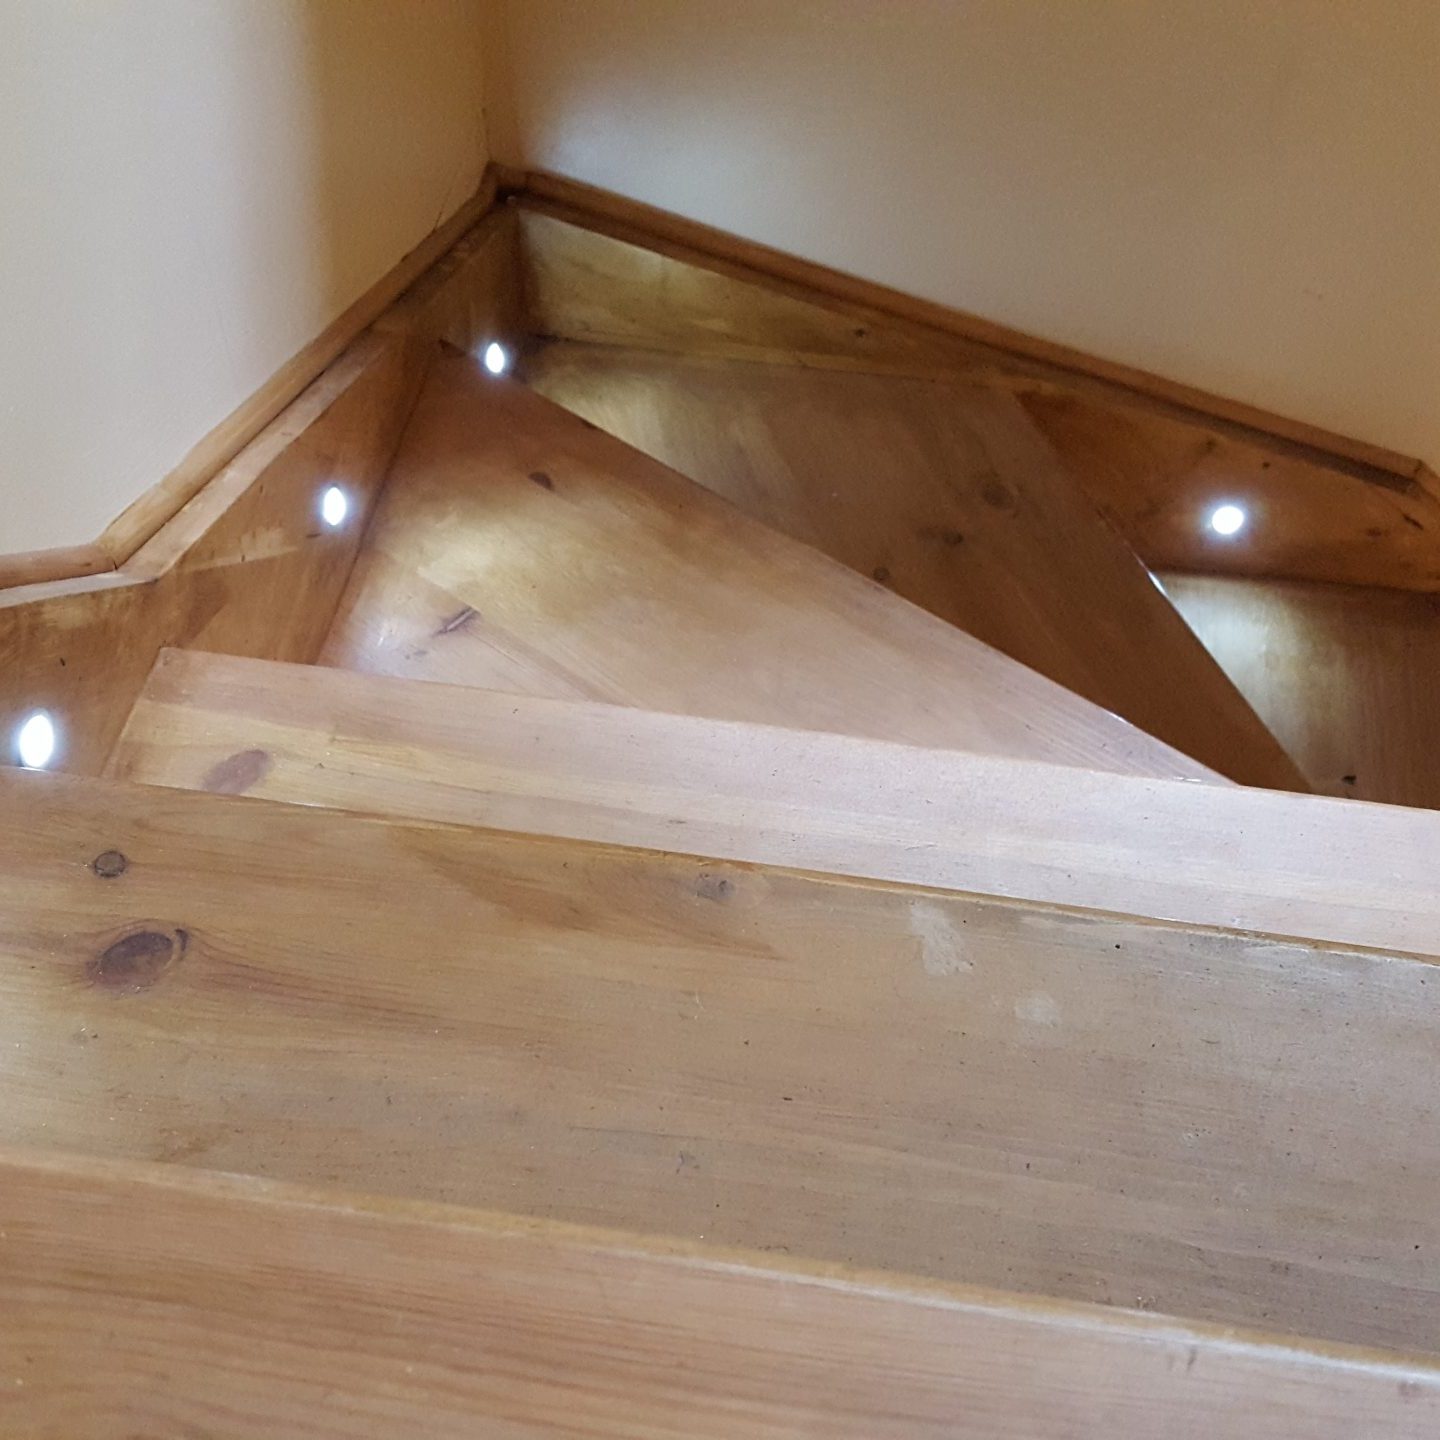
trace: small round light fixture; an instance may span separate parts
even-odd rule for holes
[[[1229,538],[1239,533],[1246,524],[1247,516],[1244,508],[1232,503],[1224,503],[1213,509],[1208,518],[1208,525],[1212,532],[1221,537]]]
[[[15,736],[15,751],[21,765],[25,768],[37,770],[49,767],[57,751],[57,734],[55,725],[50,715],[43,711],[37,711],[29,716],[19,727]]]
[[[348,497],[340,487],[331,485],[322,493],[320,504],[321,518],[328,527],[337,528],[343,523],[349,513],[350,503]]]
[[[511,358],[509,352],[498,341],[491,341],[486,346],[482,354],[482,361],[487,371],[494,376],[503,375],[510,368]]]

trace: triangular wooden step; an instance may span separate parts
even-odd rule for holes
[[[416,409],[321,661],[343,668],[744,720],[794,725],[1135,773],[1214,778],[1205,767],[822,555],[745,517],[734,507],[520,385],[491,379],[472,358],[450,353],[436,361]]]
[[[0,1144],[145,1160],[512,1211],[1352,1342],[1439,1353],[1440,1155],[1424,1073],[1440,1015],[1433,963],[711,860],[64,777],[0,772],[0,867],[6,877],[0,1031],[8,1078]]]
[[[1127,776],[871,740],[180,651],[163,653],[112,756],[110,775],[135,781],[722,857],[1318,940],[1440,955],[1440,893],[1432,882],[1440,856],[1440,813]]]
[[[542,346],[526,362],[526,378],[542,393],[729,500],[754,518],[818,549],[1233,779],[1275,787],[1309,789],[1299,771],[1134,554],[1064,467],[1017,397],[1001,388],[958,377],[914,377],[676,355],[605,346],[556,343]]]

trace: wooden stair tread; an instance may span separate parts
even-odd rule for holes
[[[1420,961],[717,861],[52,775],[0,773],[7,903],[0,919],[0,1051],[8,1085],[0,1143],[172,1163],[626,1228],[1363,1344],[1440,1352],[1440,1218],[1432,1204],[1440,1163],[1427,1076],[1440,1012],[1440,970]]]
[[[941,380],[961,376],[1002,387],[1017,397],[1076,479],[1152,569],[1433,590],[1440,588],[1440,509],[1431,478],[1419,461],[1384,453],[1199,395],[1161,394],[1150,377],[1096,373],[1093,357],[1025,355],[1008,339],[959,334],[893,308],[838,298],[807,280],[777,275],[775,256],[738,265],[718,254],[736,242],[717,233],[695,245],[589,210],[530,198],[519,211],[525,321],[535,337],[624,347],[687,361],[713,359]],[[1219,500],[1241,497],[1256,521],[1241,545],[1209,544],[1204,518]]]
[[[718,498],[518,384],[493,380],[469,357],[447,353],[431,370],[321,660],[335,667],[745,720],[817,728],[1135,773],[1217,778],[1203,766],[808,548],[751,520]]]
[[[1440,954],[1440,813],[1126,776],[864,739],[172,650],[161,655],[110,761],[111,776],[141,782],[678,851],[1384,949]]]
[[[549,343],[525,360],[525,379],[543,394],[730,501],[752,517],[822,551],[1013,658],[1239,782],[1308,791],[1299,770],[1122,539],[1095,507],[1013,393],[972,380],[907,377],[677,355],[591,344]]]
[[[1025,1440],[1061,1434],[1180,1440],[1423,1440],[1440,1424],[1440,1376],[1431,1364],[1179,1324],[1168,1317],[1126,1315],[797,1264],[782,1257],[728,1255],[629,1236],[147,1166],[0,1154],[7,1231],[0,1277],[0,1367],[11,1380],[3,1406],[12,1434],[52,1434],[62,1413],[71,1438],[115,1433],[198,1434],[193,1418],[224,1416],[225,1434],[316,1435],[385,1440],[405,1431],[445,1440],[501,1433],[539,1440],[620,1440],[732,1440],[737,1435],[844,1440]]]

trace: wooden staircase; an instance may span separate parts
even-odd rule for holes
[[[717,1437],[1422,1437],[1440,1433],[1440,1142],[1430,1071],[1440,1029],[1440,812],[1322,796],[1191,632],[1037,418],[1035,369],[915,327],[565,216],[537,200],[498,206],[119,571],[0,593],[6,705],[47,704],[68,726],[65,774],[0,770],[0,1068],[0,1435]],[[344,482],[360,518],[332,534],[313,518],[317,486]],[[520,355],[519,379],[490,376],[474,354],[497,336]]]
[[[452,353],[437,359],[394,465],[392,479],[320,660],[336,667],[859,734],[1103,766],[1135,773],[1204,776],[1196,763],[964,634],[745,517],[733,508],[519,385],[493,382],[469,357]]]

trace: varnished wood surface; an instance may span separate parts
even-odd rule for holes
[[[0,1426],[17,1435],[109,1440],[118,1435],[297,1436],[390,1440],[397,1434],[517,1440],[731,1440],[738,1435],[805,1440],[1019,1440],[1080,1435],[1177,1440],[1423,1440],[1440,1424],[1440,1381],[1432,1365],[1379,1354],[1283,1344],[1262,1337],[880,1276],[429,1206],[386,1203],[228,1177],[7,1153],[0,1157],[0,1374]]]
[[[94,577],[0,591],[0,734],[9,735],[25,714],[43,708],[52,712],[60,731],[59,767],[79,772],[98,772],[160,647],[185,644],[296,661],[313,660],[330,625],[373,503],[415,395],[429,351],[372,337],[360,342],[261,434],[120,570]],[[318,518],[322,490],[339,480],[350,498],[353,513],[347,526],[331,531]]]
[[[1440,1154],[1428,1077],[1440,1007],[1434,964],[701,859],[354,816],[261,801],[13,772],[1,775],[0,1050],[0,1142],[476,1205],[1411,1351],[1440,1351]]]
[[[768,362],[811,371],[847,370],[982,383],[1019,397],[1059,454],[1069,475],[1103,508],[1149,566],[1200,572],[1272,576],[1434,591],[1440,587],[1440,490],[1423,466],[1330,438],[1341,450],[1297,442],[1295,435],[1229,423],[1216,413],[1174,404],[959,334],[827,295],[825,287],[783,281],[762,267],[738,266],[642,231],[550,207],[528,205],[522,212],[522,260],[530,327],[540,336],[644,348],[662,355]],[[1229,500],[1247,505],[1253,520],[1242,539],[1220,545],[1204,523],[1211,509]]]
[[[343,668],[738,719],[819,728],[1137,773],[1210,776],[1204,767],[821,555],[753,521],[715,496],[516,383],[491,379],[471,358],[450,352],[434,364],[321,660]]]
[[[461,351],[478,352],[492,339],[516,349],[523,342],[524,320],[518,244],[518,218],[513,206],[501,205],[485,214],[451,248],[432,263],[374,323],[377,330],[423,341],[442,340]]]
[[[621,238],[607,227],[595,228],[562,211],[525,202],[520,209],[520,259],[528,325],[537,338],[643,347],[668,354],[766,360],[816,367],[860,368],[866,371],[929,374],[967,364],[982,365],[990,352],[949,336],[910,328],[861,308],[830,304],[810,289],[770,284],[757,272],[701,260],[650,236]]]
[[[1033,386],[1019,394],[1026,409],[1064,459],[1068,469],[1153,570],[1303,580],[1426,592],[1440,591],[1440,499],[1416,479],[1390,478],[1387,483],[1289,454],[1238,444],[1175,420],[1108,408],[1056,386]],[[1248,516],[1244,530],[1232,537],[1216,537],[1208,522],[1216,506],[1228,503],[1240,505]]]
[[[0,555],[0,591],[15,587],[46,583],[63,578],[91,576],[113,570],[116,564],[99,545],[82,545],[71,547],[59,547],[36,551]]]
[[[748,285],[762,285],[777,294],[825,304],[868,327],[878,321],[906,331],[915,343],[982,347],[1003,356],[1010,366],[1028,363],[1069,384],[1092,386],[1118,403],[1137,403],[1190,422],[1231,429],[1249,441],[1307,449],[1317,462],[1336,461],[1423,482],[1434,492],[1435,475],[1421,461],[1375,445],[1073,349],[795,257],[567,177],[501,165],[495,169],[502,192],[520,196],[534,213],[558,217],[579,228],[680,260]]]
[[[471,350],[496,336],[513,343],[519,324],[514,215],[503,208],[490,214],[398,300],[381,319],[116,570],[86,578],[0,591],[0,733],[9,734],[21,717],[38,707],[52,710],[63,735],[58,764],[75,772],[99,771],[158,649],[167,645],[189,645],[287,660],[312,661],[330,627],[335,608],[437,339]],[[345,490],[352,510],[343,528],[330,532],[317,516],[320,494],[333,482]]]
[[[173,651],[161,655],[111,760],[112,775],[134,781],[646,847],[1055,903],[1162,919],[1440,956],[1440,816],[1432,812],[1116,775],[847,737],[354,674],[327,669]]]
[[[493,170],[486,173],[476,194],[405,256],[219,425],[195,445],[178,466],[132,504],[104,531],[97,544],[120,566],[149,542],[184,505],[199,493],[342,355],[385,310],[458,242],[484,216],[496,199],[496,176]]]
[[[1440,809],[1440,596],[1367,588],[1166,575],[1163,581],[1185,617],[1293,755],[1317,792]]]
[[[704,359],[604,346],[555,344],[528,359],[524,378],[548,397],[734,503],[749,516],[817,548],[1040,673],[1237,781],[1274,788],[1308,789],[1296,767],[1058,458],[1014,395],[974,383]]]

